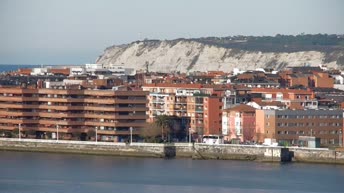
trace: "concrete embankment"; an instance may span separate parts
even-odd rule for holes
[[[281,161],[281,147],[256,146],[230,145],[226,144],[218,145],[178,143],[170,144],[140,143],[127,144],[123,143],[88,142],[74,141],[55,141],[51,140],[15,139],[0,138],[0,150],[11,151],[51,152],[56,153],[67,153],[90,154],[102,155],[125,156],[145,157],[166,158],[181,158],[179,157],[198,159],[213,159],[236,160],[276,161],[277,162]],[[333,163],[344,164],[344,152],[325,149],[293,148],[289,148],[287,157],[291,155],[292,161],[301,162]]]

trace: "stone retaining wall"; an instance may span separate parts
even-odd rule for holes
[[[0,138],[0,150],[17,151],[47,152],[66,153],[93,154],[102,155],[125,156],[147,157],[162,158],[169,158],[180,157],[198,159],[218,159],[271,161],[280,161],[281,147],[230,145],[226,144],[218,145],[180,143],[170,144],[142,143],[125,144],[125,143],[86,142],[76,141],[55,141],[51,140],[15,139]],[[293,148],[289,148],[289,150],[293,155],[293,161],[300,162],[336,163],[344,164],[344,152],[325,149]]]

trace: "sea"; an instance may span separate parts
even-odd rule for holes
[[[0,64],[0,73],[12,71],[16,71],[21,68],[34,68],[41,67],[41,65],[27,64]]]
[[[12,152],[0,151],[0,193],[64,193],[68,192],[75,193],[142,193],[239,193],[328,193],[343,193],[344,165],[337,165],[291,163],[285,164],[242,161],[214,160],[170,159],[137,158],[91,155],[63,154],[18,152]]]

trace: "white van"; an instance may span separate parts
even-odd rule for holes
[[[208,144],[224,144],[224,141],[223,136],[219,135],[205,135],[204,137],[203,135],[202,141],[203,143]]]

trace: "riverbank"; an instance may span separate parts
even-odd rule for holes
[[[40,152],[63,153],[91,154],[98,155],[124,156],[141,157],[166,158],[181,158],[204,159],[238,160],[263,161],[281,162],[281,147],[260,146],[238,145],[223,144],[217,145],[213,145],[197,143],[174,143],[168,144],[146,143],[134,143],[130,144],[122,143],[100,142],[74,141],[67,141],[61,140],[57,141],[49,140],[24,139],[0,138],[0,150],[5,151],[17,151]],[[344,164],[344,152],[320,148],[315,149],[309,148],[288,148],[289,155],[292,156],[292,162],[299,162],[324,163],[339,164]]]

